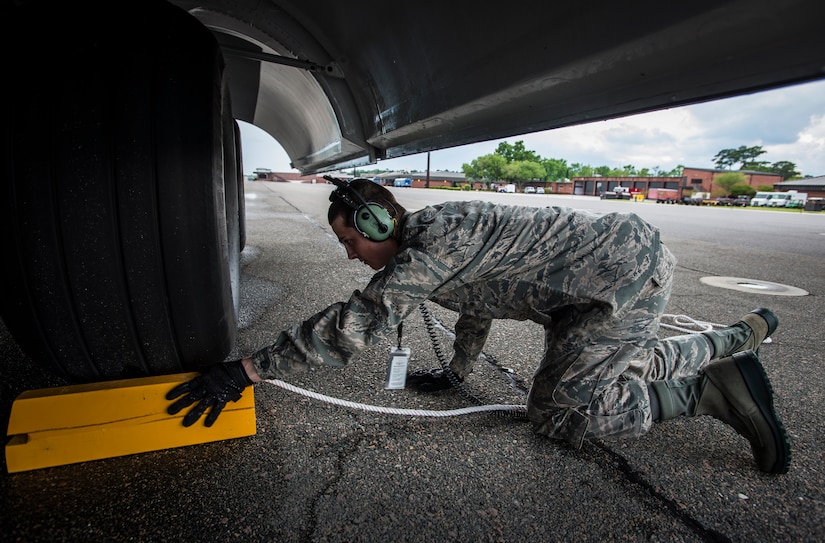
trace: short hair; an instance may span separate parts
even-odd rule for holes
[[[406,212],[406,209],[398,203],[393,194],[385,187],[365,178],[355,178],[349,184],[349,189],[360,195],[366,202],[380,205],[387,210],[391,217],[397,219]],[[338,216],[343,216],[345,226],[354,227],[353,219],[354,209],[340,198],[334,196],[328,210],[328,222],[331,224]]]

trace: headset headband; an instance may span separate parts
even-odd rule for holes
[[[360,206],[354,201],[350,195],[351,191],[352,193],[356,192],[350,188],[348,182],[341,179],[326,175],[322,177],[334,184],[338,188],[330,194],[330,201],[332,201],[336,198],[340,199],[346,204],[354,209],[356,209]]]
[[[330,201],[338,198],[354,210],[357,216],[358,211],[364,208],[375,221],[378,232],[378,236],[371,236],[358,227],[358,222],[356,219],[356,226],[361,233],[366,237],[379,241],[387,238],[391,233],[385,220],[379,218],[372,206],[381,207],[376,204],[370,204],[355,190],[351,187],[350,182],[330,176],[326,175],[322,177],[334,184],[338,188],[330,194]],[[385,210],[381,209],[388,219],[390,216]]]

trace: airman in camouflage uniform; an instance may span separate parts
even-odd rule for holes
[[[343,366],[379,339],[388,336],[426,299],[459,312],[451,369],[461,380],[467,377],[482,349],[494,319],[530,320],[544,326],[546,343],[527,401],[527,414],[536,432],[580,446],[585,438],[640,436],[648,431],[654,421],[681,415],[710,414],[732,425],[753,443],[757,461],[765,472],[787,470],[787,438],[771,402],[765,428],[740,428],[743,423],[724,419],[731,406],[707,408],[707,379],[701,373],[711,362],[743,350],[752,353],[775,327],[775,317],[767,310],[751,314],[724,333],[693,334],[658,340],[659,322],[669,297],[676,259],[661,242],[658,231],[633,213],[595,213],[558,207],[537,208],[500,205],[482,201],[450,202],[407,213],[384,188],[367,181],[342,190],[359,190],[367,201],[381,201],[393,217],[393,236],[382,242],[352,238],[351,209],[342,214],[340,199],[332,198],[330,222],[352,258],[358,258],[379,270],[363,290],[279,334],[277,341],[251,357],[256,380],[274,378],[319,365]],[[365,256],[370,249],[390,247],[388,256],[374,261]],[[766,432],[777,434],[766,451],[755,450]]]

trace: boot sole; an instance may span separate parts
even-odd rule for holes
[[[772,311],[766,308],[758,308],[750,312],[756,314],[763,318],[766,322],[768,326],[768,332],[766,338],[771,336],[775,332],[778,327],[778,319]]]
[[[773,388],[763,367],[754,353],[750,351],[733,354],[734,360],[745,382],[761,413],[770,426],[774,439],[777,451],[777,458],[772,467],[765,471],[769,473],[780,474],[787,473],[791,461],[790,440],[786,429],[775,409],[773,398]]]

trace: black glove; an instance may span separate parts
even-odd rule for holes
[[[174,415],[195,402],[200,402],[188,412],[183,420],[183,426],[188,427],[195,423],[211,405],[211,409],[205,420],[205,427],[211,427],[218,417],[228,401],[238,401],[241,397],[241,391],[248,386],[253,385],[240,360],[225,363],[216,364],[200,375],[187,382],[178,385],[166,395],[166,400],[172,400],[182,395],[187,394],[168,407],[167,411],[170,415]]]
[[[439,368],[429,369],[419,370],[408,373],[406,383],[410,388],[414,388],[421,392],[434,392],[451,388],[452,385],[446,372],[450,372],[457,382],[461,383],[463,380],[451,370],[446,370]]]

